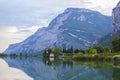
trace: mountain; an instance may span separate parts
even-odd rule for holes
[[[106,36],[101,39],[100,39],[99,43],[103,45],[105,45],[110,47],[113,45],[111,44],[113,39],[114,38],[117,36],[120,36],[120,2],[118,2],[117,6],[113,9],[112,14],[112,32],[110,33]]]
[[[93,45],[97,39],[102,37],[108,34],[111,30],[111,23],[112,18],[109,16],[102,15],[102,14],[96,11],[88,10],[89,9],[77,8],[67,8],[64,12],[60,14],[54,19],[51,22],[48,26],[49,27],[45,27],[41,29],[40,29],[31,36],[29,37],[25,40],[19,43],[15,44],[12,44],[3,52],[7,54],[14,53],[18,54],[23,53],[31,54],[32,53],[39,53],[45,49],[51,47],[57,47],[62,49],[64,48],[68,48],[72,46],[73,46],[74,49],[84,49],[89,46]]]

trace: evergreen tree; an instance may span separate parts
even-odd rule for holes
[[[100,45],[101,46],[98,46],[92,47],[97,50],[97,53],[109,53],[110,51],[110,49],[108,47]]]
[[[120,37],[116,37],[112,40],[112,45],[114,53],[115,52],[119,52],[120,50]]]
[[[70,51],[70,53],[73,53],[73,46],[71,46]]]

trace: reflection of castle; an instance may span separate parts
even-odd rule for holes
[[[50,58],[54,58],[54,54],[52,53],[50,53]]]
[[[20,58],[10,59],[8,58],[6,59],[5,60],[11,68],[12,67],[17,68],[22,70],[23,71],[28,75],[33,78],[35,79],[33,80],[112,80],[112,71],[111,69],[101,70],[96,69],[92,68],[88,68],[87,66],[83,65],[79,67],[70,62],[71,63],[64,62],[62,66],[60,63],[62,62],[60,61],[55,60],[54,64],[55,63],[57,66],[58,64],[56,63],[58,63],[61,65],[54,67],[45,65],[41,59],[40,58],[36,58],[18,59]],[[72,68],[69,66],[72,65]]]
[[[73,62],[71,61],[64,62],[66,61],[63,62],[63,67],[66,68],[71,67],[69,68],[73,68]]]

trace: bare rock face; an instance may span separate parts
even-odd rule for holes
[[[120,1],[114,9],[113,10],[112,15],[113,21],[112,19],[113,23],[112,25],[113,29],[112,34],[116,34],[119,30],[120,32]]]

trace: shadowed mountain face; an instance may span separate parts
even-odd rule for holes
[[[39,53],[45,49],[51,47],[57,47],[62,49],[64,48],[68,48],[72,46],[73,46],[74,49],[84,49],[87,47],[92,46],[95,41],[95,40],[104,36],[110,32],[112,27],[111,26],[111,18],[112,17],[103,15],[98,12],[86,9],[76,8],[69,8],[64,11],[64,12],[60,14],[54,19],[51,22],[48,26],[48,27],[40,29],[34,34],[25,40],[19,43],[10,45],[4,52],[4,53],[9,54],[14,53],[18,54],[23,53],[28,53],[26,54],[33,53]]]
[[[22,59],[18,58],[13,59],[7,58],[8,59],[4,59],[8,64],[11,67],[13,67],[21,70],[31,77],[35,80],[112,80],[112,68],[99,68],[101,69],[93,68],[91,66],[91,68],[85,65],[78,66],[73,63],[74,64],[66,63],[65,62],[60,64],[58,65],[60,66],[49,66],[44,64],[41,59],[37,58],[26,58],[28,59],[20,58]]]

